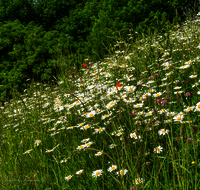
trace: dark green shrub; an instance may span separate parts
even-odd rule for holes
[[[9,22],[6,24],[0,23],[0,52],[1,56],[0,65],[0,84],[1,82],[0,91],[0,101],[4,101],[11,96],[10,90],[13,88],[20,92],[26,87],[26,79],[29,78],[35,81],[47,83],[55,78],[52,76],[56,76],[59,68],[55,65],[59,63],[58,62],[57,58],[60,54],[62,47],[69,51],[72,38],[63,34],[58,34],[58,31],[50,31],[48,32],[44,31],[42,27],[38,27],[30,23],[25,27],[17,20],[13,22]]]

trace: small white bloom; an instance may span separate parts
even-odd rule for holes
[[[164,149],[160,146],[158,146],[158,147],[154,149],[155,154],[156,153],[158,153],[162,152],[162,149]]]
[[[111,172],[116,169],[117,169],[117,166],[115,165],[111,165],[113,166],[109,167],[108,171]]]
[[[65,177],[65,181],[66,179],[67,181],[72,178],[73,175],[68,175],[70,176]]]
[[[125,170],[121,170],[118,172],[115,173],[118,175],[125,175],[128,171],[126,168]]]
[[[170,131],[168,130],[162,129],[158,131],[159,135],[164,135],[168,133]]]
[[[93,177],[97,177],[101,175],[102,175],[102,170],[101,169],[99,170],[94,171],[92,175]]]

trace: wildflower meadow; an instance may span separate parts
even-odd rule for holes
[[[158,189],[167,190],[174,189],[200,190],[200,150],[199,146],[200,136],[199,124],[200,120],[200,65],[200,11],[194,20],[188,19],[181,28],[167,31],[162,37],[156,33],[147,35],[131,44],[131,33],[126,39],[119,39],[110,51],[110,56],[96,63],[86,59],[82,66],[81,74],[74,74],[72,79],[65,74],[55,77],[58,86],[36,83],[28,79],[24,94],[20,95],[13,89],[14,99],[0,106],[0,134],[1,138],[0,155],[0,189],[12,190],[17,189],[34,189],[47,190],[51,189],[90,190],[117,189],[130,190],[143,189],[147,190]]]

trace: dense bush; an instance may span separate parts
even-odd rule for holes
[[[22,89],[26,88],[26,79],[29,78],[35,81],[39,81],[48,83],[48,81],[53,79],[53,74],[54,76],[58,72],[58,68],[56,66],[57,61],[56,58],[60,53],[62,48],[65,48],[70,51],[69,46],[71,42],[72,38],[63,34],[58,34],[58,31],[53,31],[45,32],[43,28],[35,26],[31,23],[25,27],[18,21],[14,21],[6,24],[0,23],[0,40],[0,54],[2,55],[1,59],[0,68],[0,84],[1,82],[0,91],[1,96],[0,99],[2,101],[11,96],[9,90],[14,87],[18,91],[22,92]]]

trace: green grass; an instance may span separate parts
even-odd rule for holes
[[[199,74],[200,46],[200,22],[189,21],[178,31],[167,31],[169,39],[165,35],[159,36],[154,33],[131,44],[131,34],[128,43],[124,40],[116,43],[115,53],[101,62],[93,63],[86,60],[86,64],[83,68],[81,77],[77,76],[70,70],[65,69],[58,77],[58,87],[27,81],[31,83],[22,96],[13,90],[15,99],[1,106],[0,123],[1,140],[0,153],[0,187],[7,190],[20,189],[68,189],[72,190],[105,189],[151,189],[180,189],[199,190],[200,186],[199,176],[200,170],[199,136],[200,106]],[[68,72],[76,79],[70,80]],[[67,67],[66,63],[61,63]]]

